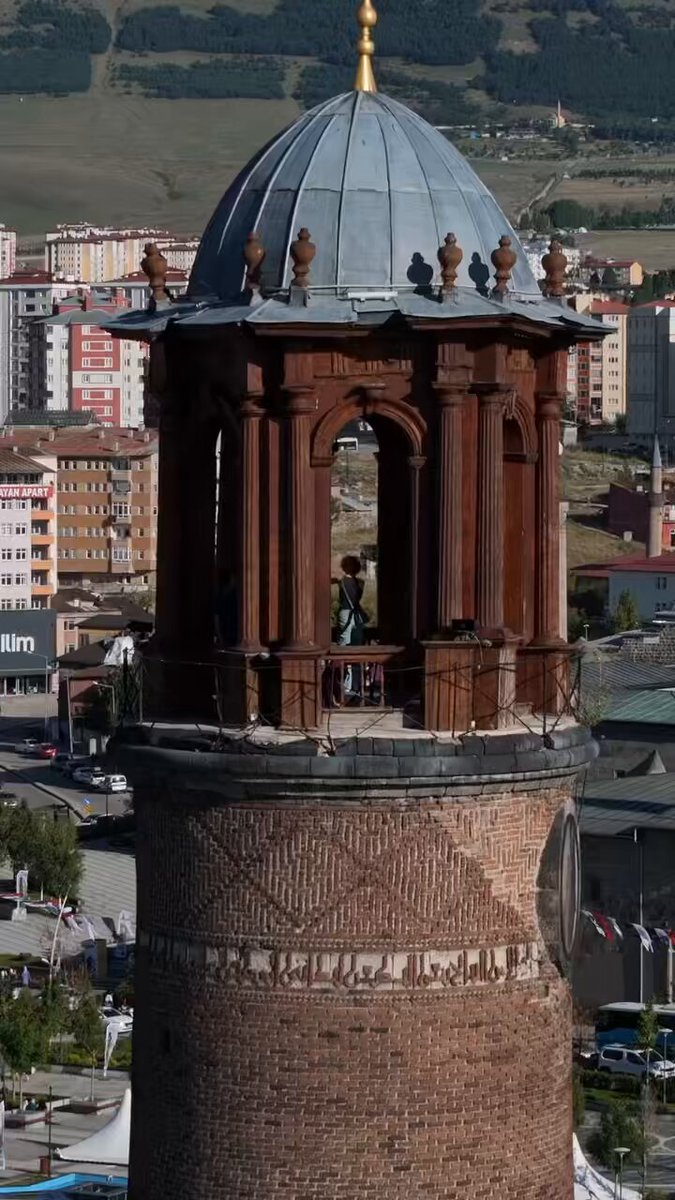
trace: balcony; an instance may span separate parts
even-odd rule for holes
[[[43,584],[31,584],[31,595],[35,597],[53,596],[55,590],[53,585],[45,583]]]

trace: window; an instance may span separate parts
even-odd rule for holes
[[[16,586],[26,586],[28,582],[28,577],[26,573],[17,573],[14,578]]]
[[[0,552],[0,558],[4,561],[8,561],[12,559],[12,550],[7,548],[3,548]]]
[[[14,606],[12,599],[2,599],[0,602],[0,610],[4,611],[11,610]]]
[[[130,508],[129,504],[122,502],[113,502],[112,506],[113,516],[118,517],[128,518],[130,514]]]
[[[0,574],[0,586],[12,586],[12,574]]]
[[[25,536],[27,533],[27,524],[17,524],[15,527],[15,536]],[[33,531],[38,533],[40,532],[39,528]]]
[[[17,610],[26,610],[28,607],[28,603],[27,599],[16,599],[14,606]]]
[[[16,560],[27,560],[27,553],[26,548],[17,548],[15,555]]]
[[[0,535],[5,536],[11,536],[12,534],[13,526],[10,524],[0,524]]]
[[[656,590],[666,590],[668,581],[666,577],[656,577]]]
[[[127,562],[131,561],[131,552],[130,548],[126,547],[113,546],[112,553],[112,558],[114,562]]]

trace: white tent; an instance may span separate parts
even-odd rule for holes
[[[589,1165],[578,1142],[576,1135],[574,1135],[573,1144],[575,1200],[613,1200],[615,1193],[614,1184]],[[639,1200],[638,1194],[623,1184],[623,1200]]]
[[[57,1158],[66,1161],[125,1167],[128,1167],[129,1159],[131,1104],[131,1089],[127,1088],[116,1113],[104,1127],[94,1134],[80,1142],[56,1151]]]

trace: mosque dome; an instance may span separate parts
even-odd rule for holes
[[[317,252],[311,267],[311,290],[339,296],[347,291],[413,291],[441,281],[437,253],[448,232],[454,233],[463,252],[456,285],[484,293],[494,283],[491,256],[503,234],[510,235],[517,257],[509,286],[514,293],[541,299],[541,294],[515,233],[497,203],[465,159],[441,133],[404,105],[376,91],[355,90],[315,107],[261,150],[236,178],[219,203],[204,234],[191,276],[189,295],[193,298],[212,297],[228,304],[241,303],[245,274],[243,251],[249,233],[257,231],[266,253],[262,271],[264,292],[288,288],[293,274],[289,248],[302,226],[308,229]]]

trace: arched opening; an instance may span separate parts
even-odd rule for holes
[[[216,513],[214,543],[215,569],[215,640],[218,647],[230,647],[236,645],[239,639],[239,599],[236,580],[238,575],[239,551],[237,524],[232,515],[238,512],[239,491],[239,449],[236,431],[231,422],[225,421],[219,431],[216,446],[216,464],[215,497]]]
[[[515,417],[504,420],[504,581],[503,603],[504,621],[507,628],[527,641],[530,637],[533,614],[533,599],[534,561],[532,539],[527,536],[534,503],[532,455],[527,453],[526,439],[520,422]]]
[[[394,693],[397,689],[391,679],[385,683],[385,661],[390,662],[394,647],[407,648],[416,635],[413,596],[417,586],[414,550],[417,537],[412,445],[406,431],[393,418],[371,411],[365,416],[348,421],[337,432],[332,445],[332,459],[324,461],[325,477],[318,483],[319,507],[325,518],[317,523],[317,552],[323,540],[330,548],[323,585],[317,595],[319,629],[325,628],[332,646],[339,649],[328,674],[324,700],[327,707],[355,704],[395,705]]]
[[[362,644],[378,623],[378,475],[379,444],[371,424],[361,420],[352,420],[341,429],[334,443],[330,491],[331,641],[341,644]]]

